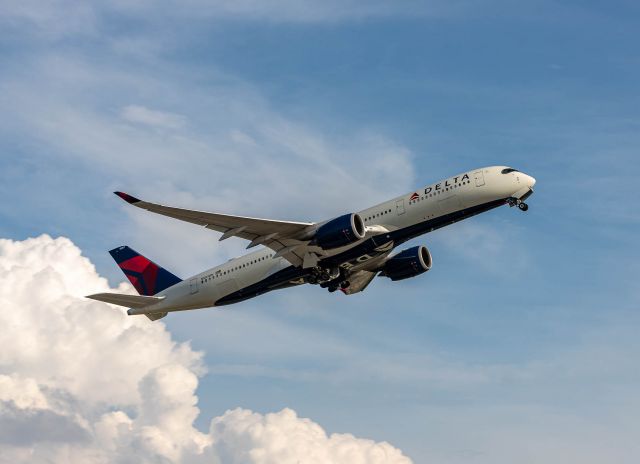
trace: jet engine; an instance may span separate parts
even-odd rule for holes
[[[431,267],[432,263],[432,258],[430,253],[425,246],[417,246],[402,251],[395,255],[388,258],[383,265],[381,275],[388,277],[394,281],[400,280],[416,276],[428,271]]]
[[[365,227],[363,219],[356,213],[342,215],[341,216],[331,220],[320,226],[316,231],[314,237],[314,242],[323,249],[327,250],[337,248],[348,245],[364,238],[365,234]]]

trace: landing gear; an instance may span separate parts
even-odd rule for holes
[[[327,286],[328,292],[332,293],[339,289],[344,290],[345,290],[350,286],[350,282],[348,281],[343,281],[339,283],[335,282],[329,283],[331,284]]]
[[[343,290],[347,289],[350,285],[344,270],[340,268],[322,268],[318,267],[311,270],[310,274],[307,276],[306,281],[311,284],[318,284],[321,288],[325,288],[332,293],[339,289]]]
[[[528,205],[520,199],[512,198],[508,200],[508,203],[510,207],[517,206],[520,210],[524,212],[528,210]]]
[[[327,281],[331,279],[331,275],[328,269],[323,269],[320,271],[319,278],[322,281]]]
[[[335,280],[339,279],[341,275],[341,272],[339,268],[325,268],[317,267],[312,269],[306,279],[308,283],[313,284],[320,284],[324,288],[331,286]]]

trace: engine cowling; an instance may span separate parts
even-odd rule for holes
[[[353,213],[341,216],[331,220],[319,227],[316,232],[314,238],[315,243],[323,249],[327,250],[337,248],[348,245],[365,237],[365,227],[364,222],[358,214]]]
[[[431,267],[432,263],[432,258],[428,249],[424,246],[417,246],[405,250],[391,257],[384,263],[381,275],[388,277],[393,281],[402,280],[407,278],[414,277],[428,271]]]

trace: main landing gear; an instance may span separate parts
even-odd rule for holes
[[[332,269],[320,267],[314,267],[311,271],[307,278],[307,282],[311,284],[321,284],[323,287],[328,282],[333,280],[340,276],[340,271],[338,268]]]
[[[339,289],[344,290],[345,290],[350,287],[350,282],[346,280],[338,283],[332,283],[326,287],[331,294],[332,293]]]
[[[338,268],[330,269],[318,267],[313,269],[307,278],[307,282],[311,284],[318,284],[323,288],[327,288],[330,293],[334,292],[339,289],[345,289],[350,286],[350,282],[346,280],[346,276],[343,270]]]

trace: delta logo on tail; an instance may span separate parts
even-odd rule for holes
[[[177,283],[181,282],[181,279],[156,264],[127,246],[122,246],[111,250],[109,252],[123,272],[134,286],[140,295],[151,296]]]

